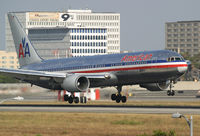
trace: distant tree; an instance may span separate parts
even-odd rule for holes
[[[192,56],[187,52],[185,53],[180,54],[183,56],[185,60],[190,60],[193,67],[198,68],[196,69],[200,69],[200,53],[196,54],[197,55]]]
[[[1,75],[0,76],[0,83],[19,83],[19,81],[18,80],[7,76]]]

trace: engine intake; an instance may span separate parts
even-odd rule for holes
[[[89,79],[83,76],[77,75],[74,74],[74,75],[69,76],[64,79],[62,85],[61,83],[61,87],[65,90],[72,92],[79,92],[86,91],[89,87],[90,84]]]

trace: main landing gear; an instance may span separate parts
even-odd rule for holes
[[[174,96],[175,95],[175,91],[173,89],[172,91],[173,83],[174,82],[170,81],[170,90],[167,91],[167,95],[170,96]]]
[[[79,97],[75,97],[74,95],[67,96],[69,95],[64,95],[64,101],[68,101],[71,105],[74,101],[74,103],[79,103]]]
[[[118,102],[116,103],[120,103],[121,100],[123,104],[124,103],[125,103],[127,99],[127,97],[126,96],[122,96],[121,94],[122,88],[122,86],[118,86],[117,88],[118,92],[117,94],[112,94],[111,97],[112,100]]]

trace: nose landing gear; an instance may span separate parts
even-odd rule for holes
[[[167,95],[170,96],[174,96],[175,95],[175,91],[173,89],[172,91],[173,83],[174,82],[170,81],[170,90],[167,91]]]

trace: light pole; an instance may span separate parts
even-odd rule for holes
[[[190,129],[190,136],[193,136],[193,119],[191,114],[190,120],[182,114],[181,114],[177,112],[177,113],[172,114],[172,118],[179,118],[183,117],[187,122],[188,125]]]
[[[16,96],[18,97],[11,98],[7,98],[0,101],[0,105],[1,104],[6,101],[11,100],[15,100],[19,101],[24,100],[24,98],[20,96]]]

